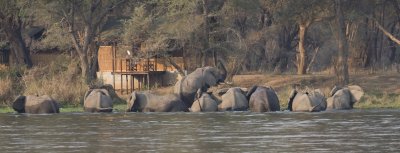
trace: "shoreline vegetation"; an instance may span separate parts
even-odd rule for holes
[[[15,112],[12,108],[12,101],[19,95],[49,95],[61,104],[60,112],[83,112],[83,97],[85,93],[89,88],[103,85],[103,82],[98,80],[87,86],[77,70],[76,59],[72,58],[67,55],[60,55],[57,59],[46,65],[37,66],[31,69],[8,67],[0,68],[0,113]],[[278,74],[267,72],[262,73],[258,72],[248,72],[236,75],[232,79],[231,83],[221,85],[217,88],[234,87],[242,87],[249,88],[254,85],[270,86],[274,88],[279,98],[281,110],[287,109],[287,102],[292,85],[297,84],[306,89],[314,89],[318,88],[322,90],[326,97],[331,89],[337,81],[334,73],[329,70],[321,72],[303,75],[288,74],[295,72],[290,72]],[[353,106],[357,109],[391,108],[400,109],[400,81],[398,81],[400,74],[395,71],[376,70],[372,71],[362,70],[350,71],[350,84],[358,85],[362,87],[365,92],[365,94],[360,101]],[[151,88],[151,92],[159,94],[173,93],[173,86],[163,87]],[[120,112],[125,110],[126,106],[126,102],[116,102],[114,105],[114,110]],[[122,99],[126,100],[129,95],[119,95]]]

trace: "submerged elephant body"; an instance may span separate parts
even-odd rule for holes
[[[196,95],[196,99],[193,103],[190,109],[191,112],[214,112],[218,110],[218,103],[216,99],[212,97],[213,96],[205,92],[202,92],[201,89],[199,89]]]
[[[84,100],[84,110],[87,112],[112,112],[113,108],[113,101],[109,93],[106,89],[92,89],[87,92],[86,92]]]
[[[249,103],[244,92],[241,88],[235,87],[234,88],[230,88],[223,94],[221,98],[222,100],[221,104],[218,105],[218,110],[221,111],[244,111],[248,110],[249,106]]]
[[[280,111],[280,107],[279,100],[275,91],[270,87],[257,86],[253,86],[249,91],[247,94],[247,99],[249,99],[249,107],[250,111],[255,112],[263,112],[276,111]]]
[[[359,86],[354,85],[346,87],[343,88],[335,86],[330,93],[331,97],[330,96],[327,100],[327,110],[334,110],[332,109],[341,110],[352,109],[354,104],[361,99],[361,98],[364,94],[364,92],[362,88]]]
[[[182,100],[184,101],[187,106],[191,107],[193,102],[194,102],[196,92],[198,89],[202,89],[202,91],[206,91],[209,87],[217,85],[219,83],[224,81],[226,77],[226,70],[223,64],[219,64],[221,68],[211,67],[207,66],[207,67],[198,68],[194,71],[188,75],[184,77],[176,83],[174,89],[174,93],[179,95]]]
[[[304,93],[293,90],[290,97],[289,96],[288,108],[290,111],[303,112],[316,112],[323,111],[326,109],[327,103],[325,97],[322,92],[318,89],[313,91]]]
[[[40,96],[33,96],[27,95],[29,96],[19,96],[13,103],[13,109],[19,113],[29,113],[36,114],[55,113],[59,113],[59,105],[55,100],[50,97],[46,95]]]
[[[136,91],[132,93],[128,99],[127,104],[127,111],[131,112],[175,112],[188,111],[188,107],[185,104],[179,97],[177,94],[158,95],[147,92],[136,92]]]

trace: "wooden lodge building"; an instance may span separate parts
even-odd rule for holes
[[[97,78],[102,79],[104,84],[111,84],[117,90],[121,91],[122,94],[127,93],[133,92],[135,90],[143,90],[153,88],[151,87],[167,86],[175,84],[175,83],[180,76],[176,69],[171,65],[167,61],[164,57],[157,56],[154,52],[140,52],[146,56],[139,58],[141,57],[134,56],[122,47],[110,46],[99,46],[98,58],[99,70],[97,73]],[[175,56],[176,57],[171,57],[180,67],[184,67],[183,60],[182,56]]]

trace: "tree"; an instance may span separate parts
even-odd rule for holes
[[[46,2],[45,5],[48,11],[58,16],[66,25],[64,28],[68,29],[73,45],[79,57],[80,61],[81,74],[85,78],[87,83],[89,83],[96,78],[97,58],[98,46],[96,40],[101,32],[101,28],[107,19],[107,15],[108,15],[116,8],[120,6],[126,2],[125,0],[111,0],[107,1],[97,0],[86,0],[82,1],[76,0],[71,0],[67,1],[61,0],[59,1],[54,1]]]
[[[337,32],[338,52],[338,59],[335,68],[338,80],[338,83],[343,86],[348,84],[349,82],[348,61],[348,44],[346,34],[346,27],[345,20],[342,8],[342,0],[335,0],[335,12],[336,16]]]
[[[28,17],[28,9],[31,5],[32,2],[28,1],[16,1],[18,0],[6,1],[2,0],[0,3],[0,25],[2,28],[7,40],[10,42],[11,50],[12,50],[11,54],[14,60],[13,62],[17,65],[24,65],[29,68],[33,66],[30,56],[30,53],[27,47],[22,35],[22,31],[24,27],[25,21]]]
[[[294,0],[290,1],[282,0],[275,4],[277,7],[281,7],[280,11],[277,13],[277,17],[280,22],[293,22],[298,24],[299,28],[298,35],[299,39],[298,44],[297,67],[297,74],[306,74],[306,70],[308,66],[307,59],[307,53],[305,49],[305,40],[308,29],[313,23],[329,19],[332,17],[329,14],[329,9],[330,1],[312,0]]]

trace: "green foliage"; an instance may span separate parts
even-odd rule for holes
[[[53,24],[47,29],[45,38],[41,40],[40,47],[39,45],[38,49],[44,49],[42,50],[49,49],[67,50],[71,50],[72,48],[72,44],[70,36],[66,30],[62,28],[60,24],[58,23],[54,23],[56,24]]]
[[[272,7],[275,7],[276,11],[274,18],[279,22],[288,23],[286,22],[299,23],[312,22],[317,19],[332,16],[333,9],[332,4],[333,6],[333,1],[317,0],[280,0],[276,3],[270,5],[275,5]]]

